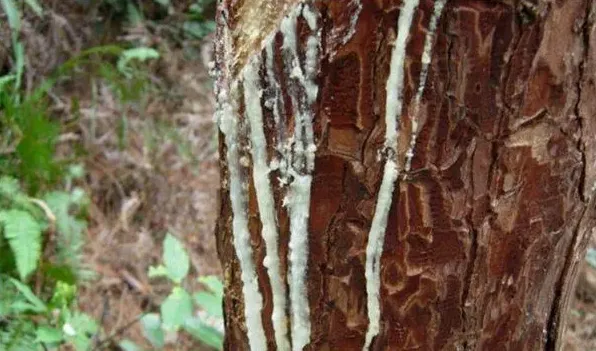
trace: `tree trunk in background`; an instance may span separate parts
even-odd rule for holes
[[[595,0],[222,0],[219,9],[216,71],[222,171],[221,212],[217,227],[218,247],[224,270],[226,287],[225,311],[226,350],[554,350],[561,346],[565,315],[586,243],[594,224],[593,196],[596,182],[596,35],[594,23]]]

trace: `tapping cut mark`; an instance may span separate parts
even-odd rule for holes
[[[259,69],[261,61],[259,56],[255,56],[248,63],[244,73],[245,111],[250,127],[251,152],[253,161],[253,177],[262,228],[262,236],[265,242],[266,250],[264,265],[267,269],[272,291],[273,306],[272,321],[277,349],[281,351],[289,350],[290,346],[287,333],[286,296],[286,290],[280,271],[280,262],[278,248],[278,233],[274,198],[269,175],[270,170],[267,163],[267,142],[263,126],[263,113],[261,104],[262,88],[260,84]]]
[[[278,25],[284,14],[297,5],[301,0],[251,0],[247,1],[237,1],[232,13],[227,15],[233,18],[234,25],[231,30],[230,35],[230,39],[232,43],[231,59],[230,63],[232,71],[230,71],[234,78],[241,77],[245,65],[249,62],[256,52],[262,49],[262,43],[269,38],[271,32],[277,31]]]
[[[265,48],[266,58],[266,76],[269,87],[273,92],[273,96],[265,102],[265,106],[271,110],[273,114],[274,124],[274,128],[277,132],[275,149],[278,155],[271,161],[270,170],[279,170],[281,184],[285,184],[288,182],[287,167],[290,156],[288,150],[290,148],[284,145],[285,135],[285,123],[282,122],[281,116],[281,112],[284,108],[282,96],[283,93],[280,84],[275,75],[275,56],[274,52],[276,43],[274,34],[271,39],[267,44]]]
[[[330,34],[331,41],[336,41],[340,44],[344,46],[349,43],[356,33],[357,28],[358,24],[363,8],[362,0],[349,0],[348,4],[345,5],[343,9],[344,13],[349,15],[349,22],[344,26],[332,26]],[[330,55],[330,59],[332,59],[337,55],[337,51],[333,50],[329,53]],[[348,2],[347,0],[343,2]]]
[[[437,29],[438,21],[440,18],[447,0],[436,0],[433,13],[430,20],[427,33],[425,39],[424,48],[421,60],[422,64],[419,80],[419,84],[418,89],[414,98],[411,121],[411,138],[409,147],[406,153],[405,172],[407,175],[411,169],[411,165],[415,150],[418,134],[418,117],[421,101],[424,94],[429,68],[432,58],[432,54],[434,39]]]
[[[284,38],[283,42],[284,62],[288,68],[289,78],[303,89],[290,89],[289,93],[294,107],[295,127],[293,139],[293,166],[295,170],[302,171],[305,167],[307,172],[313,172],[316,147],[312,125],[313,116],[312,107],[318,96],[319,88],[315,80],[318,73],[319,52],[321,39],[321,31],[317,29],[319,14],[304,3],[282,20],[280,30]],[[312,33],[307,39],[304,69],[301,64],[298,50],[297,21],[300,14],[305,19]]]
[[[218,94],[218,116],[221,131],[224,135],[227,149],[226,155],[229,175],[229,188],[233,219],[232,220],[233,244],[239,263],[241,271],[242,289],[244,300],[245,316],[250,350],[267,350],[267,344],[261,316],[263,303],[259,287],[250,239],[247,211],[247,193],[243,186],[240,161],[238,130],[238,112],[239,88],[237,80],[231,84],[228,91],[222,89]]]
[[[365,272],[367,295],[367,304],[369,323],[363,350],[368,350],[374,337],[378,335],[380,328],[380,262],[390,208],[391,208],[394,188],[400,173],[399,165],[396,163],[399,132],[398,128],[403,106],[403,94],[406,52],[406,46],[415,11],[418,6],[419,0],[405,0],[399,15],[397,27],[397,36],[394,43],[390,65],[390,72],[387,82],[386,89],[387,95],[386,99],[385,116],[386,131],[385,136],[385,145],[387,160],[384,168],[384,172],[371,227],[369,233],[366,254]]]
[[[356,5],[356,9],[355,13],[351,16],[350,23],[350,28],[348,34],[341,40],[344,45],[348,43],[351,38],[352,38],[356,31],[356,26],[363,8],[363,6],[361,0],[352,0],[352,3]]]
[[[288,156],[297,162],[288,162],[288,171],[293,179],[285,199],[290,219],[290,237],[289,272],[292,350],[302,350],[310,341],[310,315],[306,285],[306,276],[308,264],[308,227],[311,195],[312,173],[314,169],[315,151],[312,108],[317,98],[319,88],[315,81],[319,68],[321,32],[318,27],[319,15],[312,6],[302,3],[283,19],[279,28],[284,38],[283,47],[284,61],[289,68],[290,79],[302,88],[290,91],[295,116],[294,147]],[[380,329],[380,262],[386,228],[396,182],[401,172],[397,156],[399,125],[403,107],[404,71],[407,41],[419,0],[405,0],[399,16],[387,85],[385,148],[387,159],[367,245],[366,272],[369,324],[363,349],[367,350]],[[251,127],[253,175],[267,252],[265,263],[272,284],[274,311],[272,317],[278,350],[289,349],[285,310],[285,288],[281,281],[277,248],[278,233],[267,159],[267,146],[263,129],[262,92],[259,81],[260,58],[253,56],[238,76],[244,86],[247,119]],[[266,340],[261,318],[262,296],[259,292],[248,228],[246,195],[241,182],[237,122],[238,108],[234,99],[238,97],[238,82],[230,87],[230,96],[220,96],[220,125],[225,137],[230,174],[230,192],[233,216],[234,245],[242,271],[243,290],[250,348],[254,350],[266,350]],[[414,118],[416,118],[428,73],[434,33],[442,10],[447,0],[438,0],[430,23],[423,54],[420,84],[414,102]],[[312,33],[307,37],[304,68],[298,55],[297,20],[300,15],[305,19]],[[274,35],[266,41],[268,67],[267,74],[272,84],[275,78],[272,60]],[[413,153],[413,146],[406,156],[406,170],[409,170]],[[412,126],[412,146],[417,134],[417,120]],[[279,108],[274,106],[275,124],[280,124]]]
[[[319,92],[319,88],[315,81],[319,68],[321,33],[319,27],[320,15],[312,5],[304,3],[282,20],[280,30],[283,35],[283,46],[284,62],[290,78],[296,86],[289,91],[294,111],[294,124],[293,147],[288,171],[293,179],[289,186],[285,201],[290,221],[289,258],[289,269],[288,280],[291,311],[291,331],[292,349],[296,351],[302,350],[310,341],[311,328],[309,303],[306,284],[309,252],[309,224],[312,178],[312,172],[314,171],[316,146],[314,140],[313,121],[314,117],[313,108]],[[299,16],[303,17],[312,33],[307,37],[305,61],[303,69],[298,52],[297,21]]]
[[[225,57],[225,70],[222,74],[232,81],[227,87],[219,89],[217,119],[225,140],[229,173],[230,198],[232,207],[233,244],[240,263],[249,346],[251,350],[267,350],[267,343],[261,316],[263,304],[253,259],[247,213],[248,209],[245,181],[242,177],[238,125],[239,103],[241,87],[244,94],[246,119],[250,126],[251,155],[253,162],[253,178],[262,225],[262,233],[266,248],[265,265],[271,282],[274,308],[272,318],[277,350],[302,350],[310,341],[310,313],[306,288],[306,275],[308,264],[308,231],[312,178],[316,149],[312,122],[314,118],[313,108],[318,95],[319,88],[316,82],[319,66],[322,31],[319,27],[320,15],[314,6],[301,2],[281,21],[279,30],[284,38],[283,47],[284,63],[288,68],[289,77],[296,87],[288,92],[292,100],[295,124],[292,148],[280,150],[281,137],[276,146],[283,156],[281,167],[282,176],[292,180],[283,204],[288,208],[290,222],[289,264],[288,283],[290,287],[289,297],[292,314],[291,345],[288,336],[288,324],[286,290],[281,276],[279,252],[277,247],[279,234],[269,172],[276,165],[267,166],[267,143],[263,127],[262,93],[259,70],[262,63],[261,52],[265,50],[267,63],[266,68],[268,80],[275,92],[272,105],[275,123],[278,127],[282,124],[280,106],[283,102],[281,88],[275,78],[274,63],[275,34],[271,34],[262,42],[263,50],[257,54],[250,56],[237,73],[230,65],[233,60],[229,55]],[[311,31],[306,43],[306,52],[303,68],[298,51],[297,21],[299,16],[303,17]],[[224,26],[223,37],[224,52],[231,53],[233,45],[231,31]]]

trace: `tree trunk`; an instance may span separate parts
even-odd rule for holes
[[[561,346],[565,315],[585,246],[594,224],[593,194],[596,187],[596,50],[594,0],[225,0],[219,4],[216,72],[222,177],[220,218],[217,225],[218,246],[226,282],[225,314],[226,350],[555,350]]]

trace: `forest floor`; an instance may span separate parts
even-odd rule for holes
[[[88,261],[101,278],[83,290],[80,300],[83,309],[100,320],[108,333],[127,325],[144,311],[155,310],[168,292],[168,284],[162,285],[148,278],[148,268],[161,263],[162,243],[165,233],[172,233],[184,242],[191,259],[191,277],[221,274],[215,246],[214,227],[218,205],[219,172],[213,118],[213,100],[208,72],[201,60],[183,58],[184,54],[177,49],[162,56],[158,71],[164,81],[169,81],[168,96],[145,96],[148,102],[143,110],[128,114],[129,133],[126,148],[119,147],[115,131],[120,116],[113,113],[112,98],[108,90],[104,90],[93,109],[89,108],[86,113],[96,115],[99,121],[97,128],[102,130],[94,144],[95,152],[87,161],[88,184],[93,200],[87,255]],[[143,339],[138,326],[133,326],[121,335],[141,344]],[[89,101],[81,101],[81,106],[92,105]]]
[[[71,84],[55,92],[53,107],[55,114],[69,115],[76,103],[78,126],[76,132],[62,136],[64,148],[69,148],[72,140],[86,148],[84,162],[87,174],[84,186],[91,196],[90,220],[85,258],[99,277],[82,288],[79,301],[81,308],[99,321],[107,334],[114,333],[146,346],[138,324],[128,325],[144,312],[156,309],[167,293],[167,285],[149,279],[147,272],[150,266],[160,263],[163,239],[168,231],[183,240],[191,258],[192,276],[220,275],[221,271],[215,247],[214,225],[218,209],[219,176],[216,133],[213,121],[214,103],[211,78],[208,73],[210,39],[181,41],[173,44],[143,25],[118,29],[108,36],[119,42],[135,42],[159,48],[162,57],[150,67],[150,79],[155,87],[142,97],[142,103],[124,107],[105,82],[89,80],[81,84]],[[93,37],[86,15],[66,14],[67,8],[56,8],[42,33],[31,32],[28,38],[29,49],[44,43],[55,46],[51,50],[40,45],[39,52],[32,52],[30,57],[33,80],[47,73],[48,54],[56,51],[56,62],[64,59],[59,53],[90,47],[86,40]],[[584,278],[570,312],[567,350],[596,350],[596,270],[586,267],[583,274]],[[196,350],[201,348],[187,339],[184,345],[176,344],[176,350]],[[121,131],[123,122],[126,126],[125,137]],[[0,63],[3,54],[0,46]]]

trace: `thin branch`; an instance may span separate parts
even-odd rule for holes
[[[128,323],[112,332],[112,333],[102,340],[97,342],[95,346],[92,349],[92,351],[101,350],[103,346],[113,341],[117,336],[119,336],[131,328],[145,316],[148,312],[143,312],[130,321]]]

